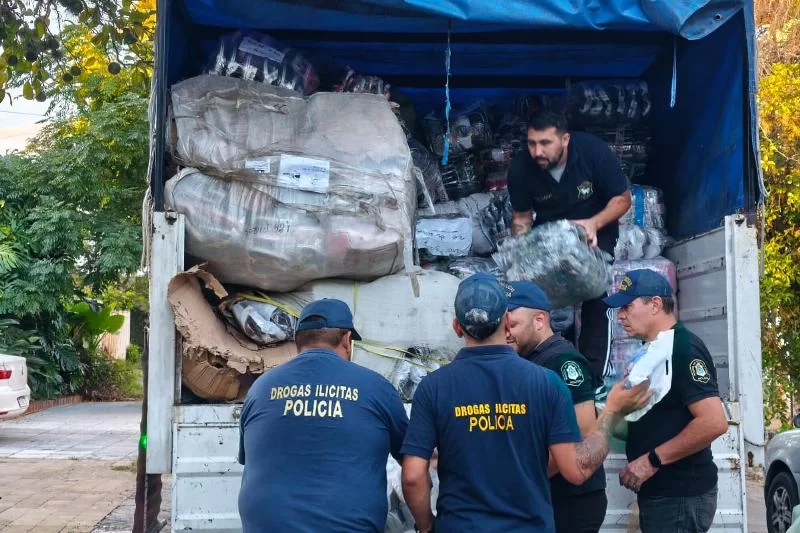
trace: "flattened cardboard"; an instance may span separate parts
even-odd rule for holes
[[[260,374],[289,360],[297,354],[294,343],[290,342],[274,347],[260,348],[219,318],[203,295],[201,281],[220,298],[227,297],[227,292],[217,280],[200,265],[178,274],[169,282],[168,299],[175,316],[176,327],[182,337],[183,352],[184,380],[194,394],[207,399],[240,399],[243,395],[240,377],[247,374]]]

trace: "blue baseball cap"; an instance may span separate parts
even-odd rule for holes
[[[477,273],[466,278],[459,285],[454,304],[456,317],[462,328],[472,337],[479,340],[483,340],[493,334],[499,326],[508,308],[508,292],[494,276],[486,273]]]
[[[603,301],[608,307],[614,308],[618,308],[629,304],[639,297],[651,297],[655,296],[666,297],[670,297],[673,295],[672,288],[666,278],[659,273],[649,269],[639,269],[627,272],[623,278],[619,291],[605,298]]]
[[[311,302],[304,307],[299,317],[296,332],[316,329],[329,328],[333,328],[351,330],[353,340],[362,340],[361,336],[356,331],[353,324],[353,317],[349,306],[343,301],[336,299],[329,299],[325,298]]]
[[[511,311],[520,307],[540,310],[548,312],[552,310],[552,305],[548,297],[542,289],[534,283],[529,281],[515,281],[511,283],[511,295],[508,300],[508,310]]]

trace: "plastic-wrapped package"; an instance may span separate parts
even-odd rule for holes
[[[443,215],[419,218],[416,223],[416,229],[415,236],[417,249],[426,251],[428,255],[435,257],[465,257],[469,255],[472,244],[472,224],[470,218],[461,216]]]
[[[571,327],[575,322],[575,308],[571,305],[570,306],[552,309],[550,313],[551,327],[555,332],[562,333]]]
[[[288,89],[307,95],[316,92],[319,86],[319,77],[315,68],[307,58],[297,50],[286,46],[267,35],[256,31],[241,31],[221,37],[211,63],[207,69],[207,73],[251,80]]]
[[[665,210],[662,190],[653,187],[638,185],[632,185],[630,190],[632,198],[632,204],[630,209],[621,217],[619,221],[621,225],[635,225],[647,228],[654,228],[663,229],[665,226]]]
[[[411,402],[418,385],[427,374],[439,368],[442,361],[451,360],[453,354],[448,354],[443,358],[441,353],[429,346],[424,344],[417,344],[406,349],[403,360],[399,362],[391,376],[390,381],[397,390],[404,402]]]
[[[281,187],[261,179],[236,178],[220,179],[208,176],[194,169],[185,169],[166,183],[165,200],[168,208],[185,215],[186,236],[185,245],[187,253],[208,263],[208,268],[220,281],[274,291],[291,291],[309,281],[326,278],[369,280],[400,271],[413,255],[405,248],[412,245],[408,202],[412,189],[405,192],[406,206],[397,205],[386,180],[374,181],[365,176],[354,176],[351,169],[333,167],[330,173],[330,191],[327,195]]]
[[[507,202],[507,192],[502,193],[476,193],[461,199],[437,204],[429,208],[420,209],[417,213],[419,217],[425,217],[447,215],[462,215],[470,218],[472,225],[472,244],[471,253],[478,255],[486,255],[495,250],[497,240],[503,238],[502,232],[509,231],[511,218],[510,203],[506,206],[504,202]],[[503,212],[498,206],[503,205]]]
[[[361,74],[348,67],[345,75],[341,82],[333,88],[337,92],[366,93],[370,94],[383,95],[388,99],[390,95],[390,85],[380,78],[376,76]]]
[[[499,268],[493,259],[489,258],[475,257],[465,257],[450,261],[447,271],[451,274],[462,280],[476,273],[488,273],[493,275],[500,280],[505,280],[504,274]]]
[[[475,155],[471,153],[462,153],[455,155],[451,155],[447,164],[440,170],[443,183],[448,197],[453,200],[463,198],[478,192],[483,188],[483,182],[479,172]]]
[[[589,80],[573,84],[569,87],[567,105],[574,121],[585,124],[598,123],[602,124],[617,123],[630,123],[648,119],[652,108],[648,85],[644,80],[615,80]]]
[[[495,251],[500,243],[511,235],[513,212],[508,192],[507,190],[502,190],[492,195],[492,199],[488,206],[484,208],[481,214],[481,226],[488,235],[491,245],[489,252]]]
[[[615,258],[619,260],[629,260],[652,259],[660,256],[665,248],[672,243],[672,239],[665,234],[663,230],[655,228],[643,228],[639,226],[620,226],[619,233],[619,238],[615,247]]]
[[[306,98],[279,88],[227,77],[204,75],[185,80],[172,86],[172,111],[175,127],[173,149],[176,157],[183,165],[200,169],[209,174],[261,177],[286,175],[282,179],[294,185],[296,173],[280,172],[280,154],[292,154],[331,161],[331,173],[336,165],[353,183],[341,183],[338,195],[350,190],[363,201],[363,191],[377,191],[394,197],[393,203],[414,209],[416,198],[411,156],[405,134],[386,99],[377,95],[345,93],[318,93]],[[316,189],[325,184],[322,175]],[[301,176],[301,184],[309,179]]]
[[[295,317],[278,306],[236,295],[222,304],[223,309],[229,314],[235,324],[246,336],[260,345],[272,345],[281,343],[294,338],[297,321]]]
[[[451,116],[449,154],[453,155],[480,148],[490,146],[492,141],[492,135],[489,116],[481,103],[475,103],[466,109]],[[430,114],[424,118],[424,126],[429,144],[433,153],[440,157],[444,154],[445,138],[447,131],[447,123],[441,118],[434,114]]]
[[[310,97],[286,96],[284,91],[257,83],[217,76],[199,76],[173,86],[172,97],[176,129],[175,152],[182,163],[204,169],[203,174],[187,168],[167,183],[166,203],[187,217],[186,252],[210,263],[210,269],[221,281],[286,292],[310,280],[329,277],[369,279],[390,274],[413,264],[412,221],[417,199],[412,160],[406,137],[387,101],[383,97],[365,94],[318,93]]]
[[[402,467],[390,456],[387,462],[387,484],[388,514],[385,528],[383,533],[412,533],[416,532],[415,521],[405,500],[402,488]],[[432,484],[430,497],[432,512],[436,515],[436,505],[439,493],[439,481],[437,468],[433,464],[428,468]]]
[[[438,204],[449,200],[442,178],[437,161],[424,145],[414,138],[409,138],[408,143],[414,165],[419,169],[423,177],[424,185],[432,202]],[[423,204],[418,194],[418,206]]]
[[[498,251],[492,256],[510,281],[523,280],[533,281],[542,288],[556,308],[573,305],[602,296],[611,285],[610,255],[596,247],[591,248],[587,245],[585,233],[575,224],[567,220],[559,220],[538,225],[523,236],[505,239],[498,247]]]

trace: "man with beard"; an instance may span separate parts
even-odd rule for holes
[[[527,151],[521,151],[512,161],[507,178],[510,200],[513,210],[512,233],[521,236],[535,225],[562,219],[569,219],[584,229],[590,246],[597,246],[613,256],[619,233],[618,221],[631,207],[631,199],[627,181],[616,157],[607,144],[595,136],[585,133],[567,131],[566,119],[561,114],[551,111],[544,111],[530,118],[527,131]],[[602,376],[606,362],[608,335],[608,318],[601,298],[582,303],[582,324],[578,347],[590,362],[596,376]]]
[[[571,343],[552,330],[550,322],[550,313],[552,306],[548,297],[536,284],[528,281],[516,281],[511,283],[511,295],[508,300],[509,326],[507,341],[521,357],[556,373],[568,388],[579,427],[583,436],[590,433],[597,421],[594,396],[597,383],[592,377],[588,361],[579,353]],[[580,486],[569,483],[559,472],[550,478],[551,493],[556,533],[597,533],[603,524],[607,507],[605,472],[602,465]],[[556,468],[549,468],[551,473]]]

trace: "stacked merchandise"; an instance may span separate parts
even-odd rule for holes
[[[615,255],[617,259],[626,260],[651,259],[660,256],[664,248],[673,242],[665,230],[665,211],[662,192],[657,188],[639,185],[632,185],[630,190],[632,199],[632,206],[620,220],[619,240],[615,249]]]
[[[176,159],[186,167],[167,183],[165,194],[167,206],[186,215],[186,253],[208,262],[210,271],[224,283],[234,283],[267,290],[290,291],[310,281],[329,277],[368,280],[395,273],[412,264],[412,221],[417,199],[411,157],[402,129],[383,97],[366,94],[317,93],[309,97],[292,96],[264,84],[227,77],[204,75],[177,83],[172,90],[172,109],[175,122],[174,150]]]
[[[649,121],[651,109],[649,90],[646,82],[638,80],[595,80],[576,83],[568,88],[567,106],[571,128],[586,131],[595,135],[607,142],[618,157],[624,173],[630,182],[637,182],[645,175],[650,145]]]

